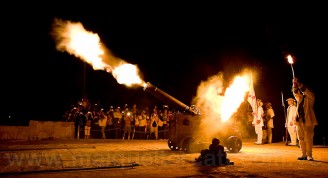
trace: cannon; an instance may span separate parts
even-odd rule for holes
[[[199,131],[204,129],[201,128],[201,123],[206,118],[206,114],[201,114],[199,109],[194,106],[189,106],[178,100],[162,90],[147,82],[144,86],[144,90],[153,95],[165,103],[176,108],[179,108],[183,110],[183,112],[176,112],[172,114],[169,118],[168,135],[168,146],[172,151],[178,150],[182,150],[186,152],[198,152],[202,150],[207,148],[210,143],[211,138],[207,138]],[[221,144],[226,147],[229,152],[236,153],[240,151],[242,147],[242,142],[240,138],[240,134],[236,128],[232,124],[224,123],[224,130],[220,130],[212,136],[219,138],[221,140]]]

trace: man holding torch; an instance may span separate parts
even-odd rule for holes
[[[296,120],[297,130],[297,134],[299,138],[299,142],[302,153],[302,155],[297,159],[300,160],[307,160],[311,161],[313,160],[312,153],[313,142],[314,132],[314,127],[318,124],[313,107],[315,99],[315,96],[313,92],[299,81],[297,78],[293,78],[292,83],[293,81],[292,91],[294,96],[297,101],[297,113]]]
[[[291,65],[292,72],[293,76],[292,83],[293,83],[292,88],[293,95],[297,102],[297,106],[296,123],[297,133],[302,154],[297,160],[308,160],[313,161],[312,152],[314,132],[314,127],[318,124],[313,107],[315,99],[315,94],[307,87],[300,82],[295,76],[293,66],[293,59],[291,55],[287,56],[288,61]]]

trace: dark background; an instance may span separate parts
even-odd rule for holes
[[[281,99],[281,91],[285,99],[292,97],[291,88],[292,72],[285,55],[292,54],[295,62],[294,66],[295,74],[303,83],[313,89],[316,95],[315,109],[319,125],[316,129],[315,142],[322,143],[327,134],[325,131],[327,122],[324,113],[326,95],[324,91],[325,82],[327,41],[326,13],[321,4],[264,4],[236,4],[232,5],[222,4],[142,4],[138,3],[116,4],[112,3],[102,4],[94,2],[70,4],[49,1],[45,4],[19,3],[6,6],[7,12],[1,11],[1,40],[2,44],[1,71],[1,120],[6,123],[23,124],[30,120],[61,120],[64,112],[85,94],[93,102],[98,102],[105,107],[136,103],[140,105],[161,104],[157,99],[140,88],[132,89],[121,85],[107,72],[93,70],[91,66],[71,55],[56,50],[55,43],[50,34],[54,18],[79,22],[88,30],[98,34],[103,44],[113,51],[114,55],[138,66],[145,81],[148,81],[188,105],[196,94],[197,87],[201,81],[222,71],[227,83],[246,66],[257,71],[259,75],[255,87],[256,96],[266,102],[272,102],[276,115],[274,134],[276,140],[280,140],[284,134],[284,117]]]

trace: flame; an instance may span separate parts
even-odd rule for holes
[[[227,121],[231,117],[233,113],[235,113],[238,108],[240,105],[244,100],[245,92],[246,92],[250,89],[249,88],[247,77],[243,76],[236,76],[233,81],[232,85],[226,89],[221,109],[221,118],[223,122]]]
[[[202,81],[198,87],[196,97],[194,97],[192,102],[201,107],[201,113],[204,113],[202,122],[201,122],[199,131],[197,133],[209,138],[219,131],[223,129],[228,124],[222,122],[228,122],[233,115],[237,110],[242,102],[244,101],[246,92],[249,91],[250,73],[246,71],[243,74],[235,77],[232,84],[224,92],[224,84],[223,74],[224,73],[220,72],[216,75],[209,77],[206,81]]]
[[[224,122],[230,119],[233,114],[238,108],[243,101],[246,92],[249,91],[249,74],[245,74],[241,76],[236,76],[234,79],[232,84],[226,89],[224,94],[222,93],[223,89],[223,75],[224,74],[220,73],[216,75],[211,77],[207,81],[203,81],[198,87],[197,92],[197,96],[193,100],[194,103],[199,106],[202,106],[202,109],[207,111],[201,113],[209,113],[214,116],[216,121],[219,115],[222,121]]]
[[[143,82],[137,74],[138,74],[138,70],[136,66],[131,64],[122,64],[114,69],[112,73],[113,73],[114,78],[116,78],[119,84],[124,84],[128,86],[130,86],[134,84],[138,84],[142,85]]]
[[[293,59],[291,55],[288,55],[287,58],[289,63],[292,64],[293,64]]]
[[[55,19],[52,34],[54,38],[57,43],[56,46],[57,50],[71,54],[79,58],[88,63],[96,70],[104,70],[112,73],[113,77],[117,80],[119,84],[123,84],[127,86],[131,86],[135,84],[140,85],[144,83],[140,77],[138,69],[136,65],[129,64],[122,60],[114,56],[109,52],[105,54],[105,46],[101,42],[100,38],[97,34],[90,31],[85,30],[82,24],[78,22],[64,21],[59,19]],[[109,56],[110,61],[105,62],[105,56]],[[118,63],[118,65],[108,65],[111,63]]]

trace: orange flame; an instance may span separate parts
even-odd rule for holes
[[[233,124],[234,120],[231,119],[238,109],[243,101],[244,101],[246,92],[251,88],[249,84],[250,80],[249,74],[246,70],[242,75],[235,77],[232,84],[224,91],[224,81],[223,74],[224,73],[220,72],[216,75],[209,77],[206,81],[202,81],[198,87],[196,97],[193,98],[193,102],[198,106],[201,106],[201,113],[205,113],[203,116],[204,118],[200,124],[200,128],[199,133],[206,137],[211,137],[221,130],[226,128],[224,127],[228,124]],[[223,123],[228,123],[224,125]]]
[[[114,77],[115,78],[116,78],[119,84],[124,84],[128,86],[135,84],[143,85],[141,84],[144,83],[137,74],[138,74],[138,70],[136,66],[131,64],[122,64],[114,69],[112,73]]]
[[[238,108],[240,105],[244,100],[245,93],[249,90],[248,80],[246,76],[236,76],[233,81],[232,85],[228,88],[226,89],[222,105],[221,110],[221,117],[223,122],[227,121],[231,117],[233,113],[235,113]]]
[[[293,64],[293,59],[291,55],[288,55],[287,58],[289,63],[292,64]]]
[[[216,75],[211,77],[207,81],[203,81],[198,87],[197,92],[197,96],[193,99],[193,103],[199,106],[202,106],[202,109],[206,111],[206,113],[212,113],[210,114],[216,117],[212,119],[216,121],[217,116],[221,116],[221,121],[225,122],[229,120],[230,118],[236,111],[244,99],[245,94],[249,89],[249,75],[246,74],[242,76],[236,76],[231,86],[225,90],[225,93],[223,93],[223,75],[224,74],[220,73]]]
[[[105,46],[101,43],[99,35],[86,30],[85,30],[82,24],[78,22],[75,23],[70,21],[66,21],[55,19],[52,34],[55,39],[57,43],[56,46],[57,50],[71,54],[77,57],[90,64],[96,70],[105,70],[112,73],[113,77],[121,84],[125,84],[127,86],[131,86],[135,84],[140,85],[144,83],[141,79],[138,73],[138,69],[136,65],[129,64],[122,60],[116,57],[111,55],[111,53],[105,53]],[[104,59],[105,55],[110,56],[111,61],[105,62]],[[109,65],[109,63],[115,63],[120,63],[114,66]]]

